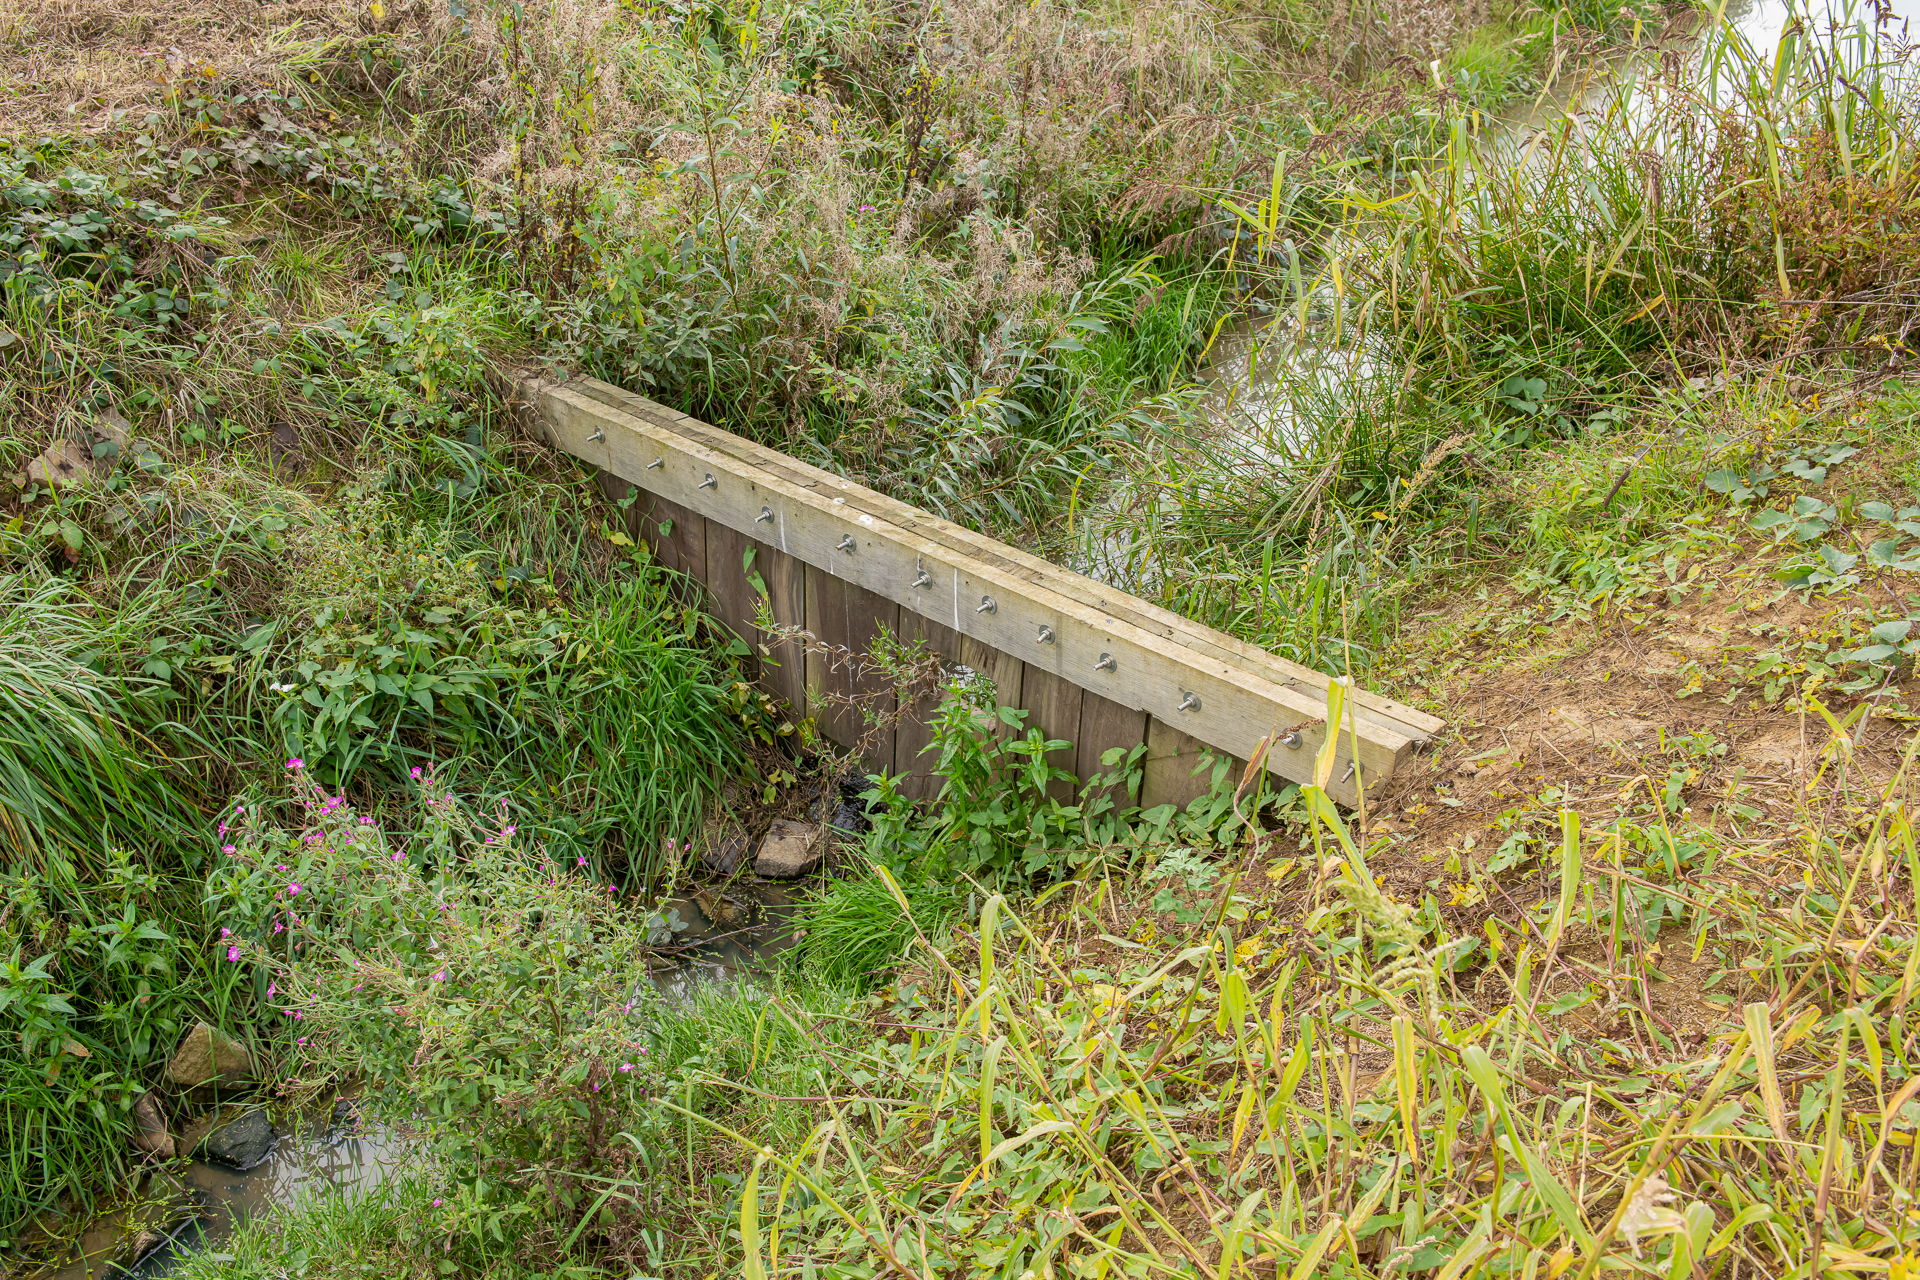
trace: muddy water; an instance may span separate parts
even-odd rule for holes
[[[417,1142],[396,1128],[364,1124],[350,1101],[344,1100],[292,1120],[263,1162],[243,1172],[199,1159],[154,1178],[144,1190],[148,1202],[172,1206],[157,1219],[143,1206],[105,1214],[82,1235],[70,1260],[50,1273],[45,1280],[108,1280],[131,1277],[154,1280],[174,1274],[183,1257],[226,1239],[240,1223],[263,1212],[285,1209],[318,1194],[361,1196],[381,1185],[417,1153]],[[653,974],[654,985],[668,1000],[683,1000],[702,987],[739,980],[763,969],[794,941],[790,922],[796,903],[782,886],[769,883],[700,892],[663,904],[678,927],[657,942],[671,961]]]

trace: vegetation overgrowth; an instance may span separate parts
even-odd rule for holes
[[[351,1084],[420,1137],[415,1165],[363,1200],[315,1200],[187,1263],[190,1276],[613,1275],[1807,1276],[1919,1273],[1911,735],[1920,441],[1908,369],[1917,301],[1913,49],[1884,8],[1806,12],[1757,45],[1716,10],[1469,4],[754,5],[313,3],[295,8],[0,3],[0,470],[19,476],[0,500],[0,1039],[0,1269],[43,1256],[135,1171],[136,1103],[199,1107],[162,1083],[172,1046],[198,1020],[245,1038],[287,1089]],[[1343,817],[1316,790],[1240,791],[1230,770],[1185,814],[1130,808],[1125,753],[1083,786],[971,685],[950,690],[934,732],[944,788],[923,807],[876,779],[873,827],[804,909],[795,963],[750,985],[663,1002],[645,960],[712,815],[793,778],[792,741],[739,677],[739,643],[712,631],[582,479],[519,433],[501,378],[543,362],[606,377],[972,525],[1046,550],[1238,635],[1430,705],[1455,727],[1427,771]],[[1240,390],[1197,379],[1242,363]]]

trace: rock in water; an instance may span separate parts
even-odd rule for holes
[[[737,835],[730,835],[704,845],[700,849],[701,862],[716,874],[731,875],[744,859],[747,846],[746,837]]]
[[[204,1022],[198,1022],[188,1033],[167,1068],[169,1080],[183,1088],[193,1088],[210,1083],[233,1084],[252,1078],[253,1066],[250,1055],[245,1047]]]
[[[819,826],[778,818],[770,826],[755,856],[754,869],[761,876],[781,879],[794,878],[805,874],[818,866],[825,854]]]
[[[152,1093],[146,1093],[135,1101],[131,1113],[137,1129],[132,1142],[136,1149],[169,1160],[176,1154],[174,1142]]]
[[[273,1147],[276,1134],[264,1108],[253,1108],[237,1118],[214,1129],[201,1145],[199,1153],[202,1157],[240,1171],[248,1170],[265,1160]]]

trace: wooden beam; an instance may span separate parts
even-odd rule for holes
[[[1327,728],[1323,676],[1317,688],[1274,667],[1272,654],[1256,660],[1231,638],[1153,623],[1144,603],[991,542],[979,553],[979,535],[959,536],[945,523],[728,435],[620,393],[572,384],[539,383],[528,386],[548,438],[557,447],[671,501],[708,521],[749,534],[825,574],[860,588],[1023,663],[1023,705],[1057,701],[1035,675],[1049,675],[1244,760],[1263,754],[1271,771],[1291,780],[1306,781]],[[1339,733],[1329,793],[1350,805],[1365,787],[1387,778],[1427,732],[1377,699],[1360,698]],[[1046,728],[1068,738],[1079,732],[1078,717]]]
[[[1331,677],[1084,576],[1064,570],[1040,558],[677,411],[598,380],[584,379],[567,385],[604,404],[685,433],[689,437],[831,496],[842,496],[893,522],[901,523],[986,563],[1042,581],[1094,608],[1121,616],[1136,624],[1262,674],[1274,682],[1316,691],[1323,699]],[[1441,719],[1370,691],[1355,689],[1352,696],[1360,715],[1417,739],[1429,737],[1445,726]]]

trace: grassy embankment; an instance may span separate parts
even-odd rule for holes
[[[1189,598],[1271,640],[1316,638],[1285,615],[1285,553],[1320,557],[1300,581],[1380,647],[1336,649],[1455,723],[1432,768],[1343,821],[1307,790],[1279,836],[1225,826],[1214,849],[1109,850],[1142,875],[1086,875],[1019,910],[995,899],[951,939],[937,933],[855,1011],[804,987],[657,1015],[651,1042],[668,1094],[632,1132],[678,1117],[686,1140],[659,1169],[621,1168],[592,1231],[646,1274],[1447,1276],[1909,1276],[1919,1264],[1916,881],[1909,784],[1916,397],[1884,377],[1909,358],[1914,117],[1895,52],[1836,41],[1762,56],[1714,135],[1663,157],[1623,114],[1543,139],[1534,170],[1468,187],[1442,162],[1398,204],[1365,209],[1356,295],[1416,376],[1323,413],[1294,467],[1201,476],[1151,527]],[[353,1263],[424,1275],[433,1250],[464,1239],[431,1206],[432,1184],[399,1187],[366,1217],[337,1210],[250,1236],[207,1276],[265,1275],[281,1242],[311,1229]],[[978,786],[909,830],[887,827],[869,848],[936,922],[913,878],[929,855],[991,873],[954,840]],[[880,876],[837,886],[808,946],[814,967],[898,924]],[[1684,129],[1671,109],[1640,118]]]
[[[919,950],[870,1003],[799,989],[655,1013],[645,1041],[607,1022],[626,975],[567,966],[645,924],[486,843],[505,824],[570,836],[593,802],[517,823],[389,816],[419,828],[399,864],[364,841],[323,839],[311,882],[342,886],[337,910],[308,910],[301,962],[274,949],[275,881],[240,882],[182,933],[224,918],[267,932],[243,968],[257,995],[277,981],[317,1028],[291,1057],[321,1073],[348,1059],[401,1107],[479,1118],[436,1131],[437,1164],[362,1209],[328,1206],[242,1238],[207,1274],[538,1273],[630,1260],[648,1273],[1899,1274],[1912,1250],[1914,875],[1900,755],[1912,401],[1877,395],[1911,303],[1912,107],[1886,72],[1822,62],[1821,46],[1754,80],[1718,136],[1663,161],[1624,117],[1546,143],[1528,178],[1464,184],[1462,147],[1428,169],[1418,102],[1357,115],[1338,91],[1258,82],[1265,54],[1355,50],[1347,83],[1409,93],[1357,22],[1341,44],[1302,40],[1303,24],[1098,30],[1019,47],[1040,86],[1071,67],[1133,68],[1120,137],[1062,133],[1063,102],[1000,115],[1005,49],[966,26],[922,56],[994,73],[928,80],[924,62],[881,58],[886,28],[694,15],[626,17],[633,104],[704,136],[634,149],[586,78],[499,80],[517,138],[495,174],[518,202],[489,232],[483,204],[412,174],[369,194],[331,181],[335,262],[404,241],[366,231],[394,194],[423,192],[401,233],[478,229],[474,251],[401,253],[391,284],[357,281],[368,326],[277,382],[287,299],[324,295],[269,289],[274,331],[216,294],[158,358],[149,315],[174,309],[171,277],[144,275],[104,316],[76,295],[34,349],[42,401],[84,405],[77,358],[46,360],[47,334],[130,347],[123,367],[169,436],[120,488],[245,455],[285,415],[318,512],[287,500],[263,527],[257,571],[272,589],[209,656],[142,671],[162,695],[151,718],[80,720],[165,747],[182,817],[278,750],[272,665],[246,686],[239,642],[315,599],[266,575],[324,559],[369,476],[466,555],[509,542],[543,500],[494,468],[510,453],[467,352],[569,346],[592,367],[855,469],[877,459],[918,499],[995,529],[1064,534],[1048,501],[1061,475],[1098,483],[1117,453],[1170,470],[1132,513],[1151,551],[1152,587],[1200,616],[1431,700],[1461,727],[1429,774],[1349,822],[1289,800],[1297,825],[1260,837],[1233,824],[1181,833],[1218,860],[1133,841],[1104,851],[1141,877],[1105,876],[1094,836],[955,720],[955,749],[987,758],[928,818],[885,822],[869,848],[911,894],[906,913],[878,876],[848,881],[820,912],[809,952],[826,958],[851,936],[885,956],[902,920],[967,917],[953,873],[1018,886],[1032,831],[1091,872],[1030,909],[993,904],[947,950]],[[1194,190],[1231,192],[1254,158],[1265,209],[1237,198],[1261,243],[1233,245],[1243,267],[1357,209],[1352,239],[1373,246],[1339,278],[1407,377],[1303,406],[1289,465],[1196,465],[1143,434],[1179,421],[1178,361],[1126,355],[1125,343],[1171,333],[1184,354],[1226,285],[1193,265],[1140,277],[1098,215],[1133,191],[1161,246],[1203,243]],[[1245,88],[1333,103],[1351,127],[1264,177],[1280,138],[1189,128],[1180,107]],[[123,544],[60,507],[23,508],[23,554],[87,591],[84,616],[122,617],[110,567],[86,552]],[[333,769],[353,766],[356,803],[380,806],[379,770],[445,752],[445,717],[350,726]],[[378,114],[427,100],[391,36],[309,63]],[[769,109],[779,94],[872,105],[882,146],[848,157]],[[817,196],[870,180],[900,257],[834,249]],[[512,28],[485,52],[532,77],[583,64],[553,56],[560,22]],[[479,109],[419,115],[393,162],[485,134]],[[219,874],[303,845],[265,814]],[[518,788],[550,767],[475,753],[475,790]],[[530,572],[582,617],[604,569]],[[941,215],[919,160],[942,140],[957,193]],[[676,648],[675,669],[725,709],[713,659]],[[127,653],[87,648],[81,663],[128,699]],[[547,1016],[545,1054],[514,1056],[512,1019]],[[413,1061],[501,1064],[476,1090]],[[595,201],[580,174],[627,163],[632,184]],[[951,833],[976,814],[1015,835],[955,849]],[[230,412],[176,396],[223,371]],[[195,271],[145,247],[120,272]],[[1319,263],[1262,291],[1305,298]],[[503,289],[486,236],[520,249]],[[794,87],[750,57],[777,43]],[[565,972],[569,1001],[529,997]]]
[[[1178,381],[1246,279],[1225,268],[1214,204],[1288,148],[1389,172],[1443,113],[1412,64],[1472,36],[1457,85],[1492,103],[1572,46],[1577,23],[1435,10],[1410,29],[1388,13],[1134,6],[1107,12],[972,6],[931,15],[865,7],[295,6],[27,4],[0,10],[5,149],[0,161],[0,470],[23,477],[0,501],[0,942],[5,975],[0,1236],[9,1249],[72,1225],[132,1168],[130,1107],[196,1017],[275,1045],[265,970],[227,958],[207,880],[227,865],[215,824],[234,796],[279,795],[282,760],[373,814],[408,803],[419,767],[508,812],[556,863],[657,884],[729,786],[754,792],[777,724],[734,683],[729,656],[676,606],[567,469],[523,444],[484,374],[500,364],[550,358],[621,380],[997,531],[1044,536],[1070,483],[1100,483],[1122,446],[1179,406]]]

